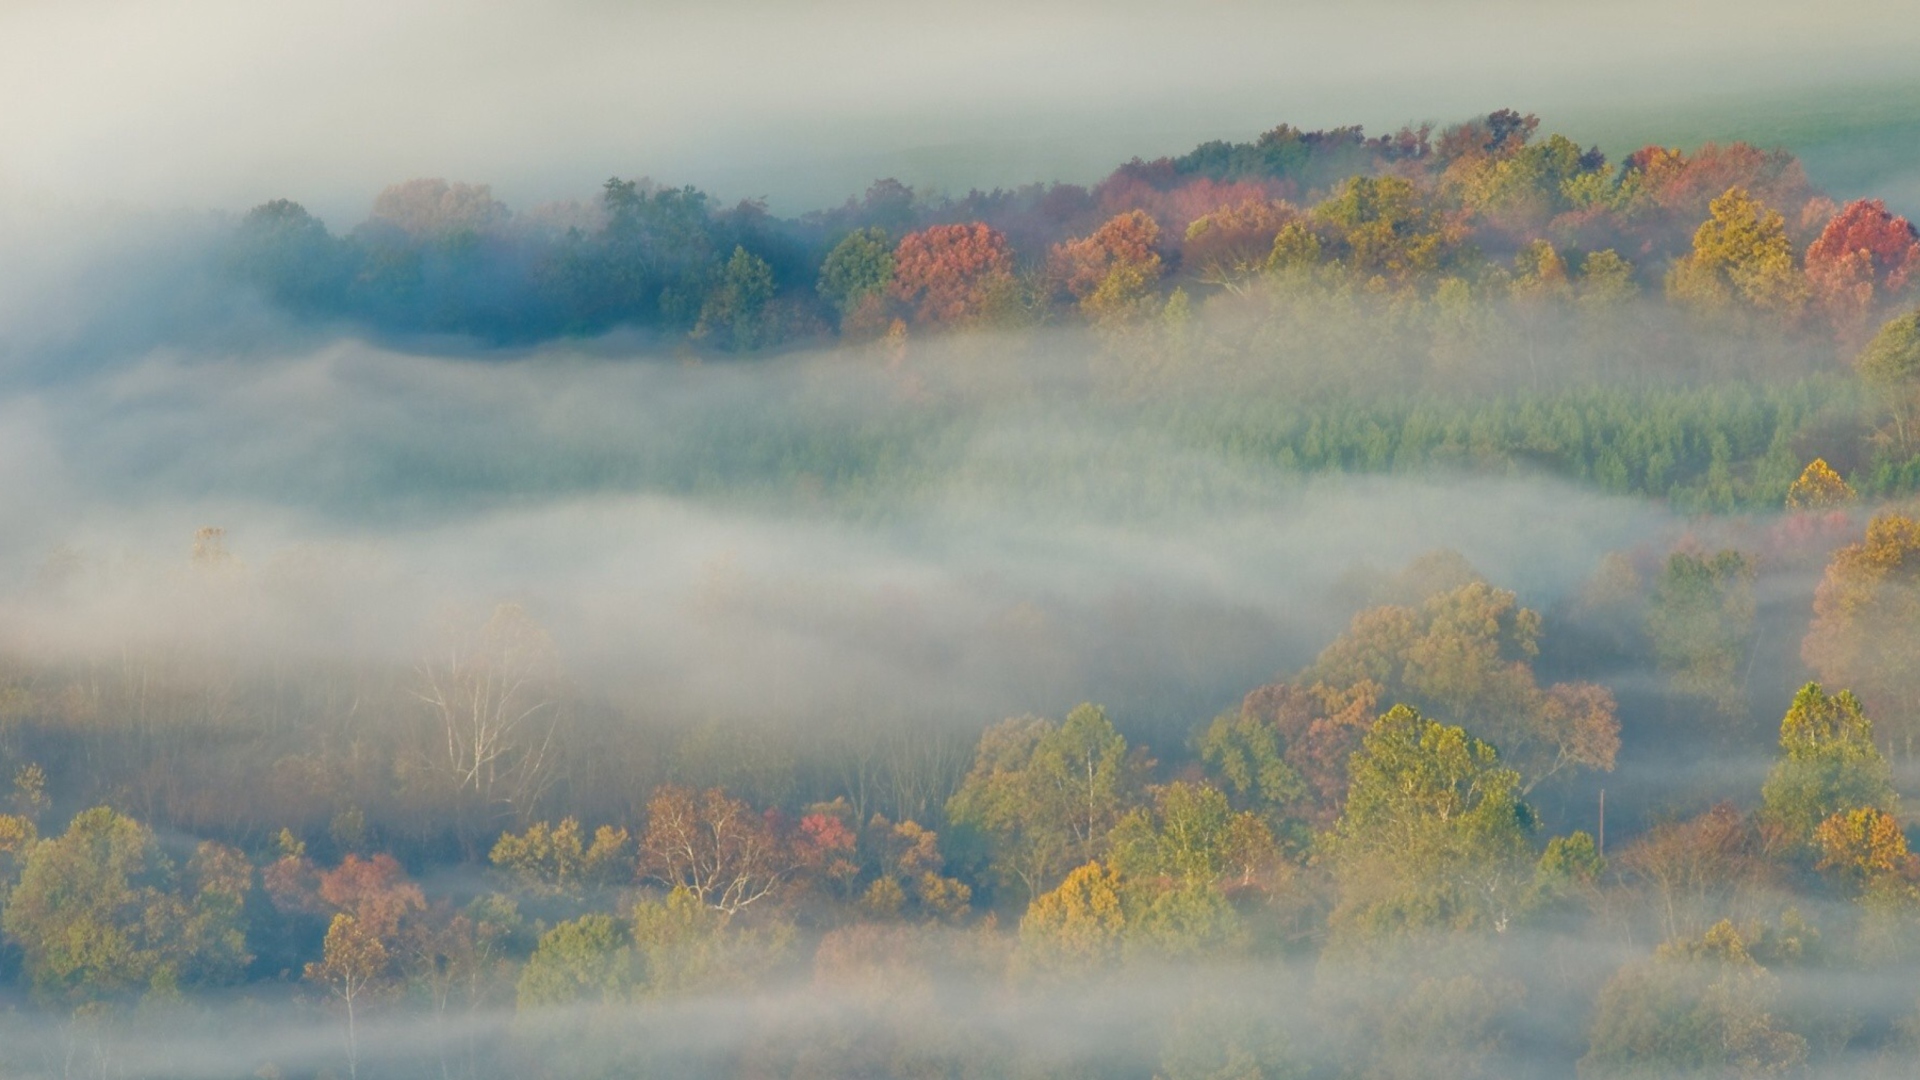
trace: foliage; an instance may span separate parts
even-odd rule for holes
[[[1920,653],[1920,521],[1898,513],[1876,515],[1861,540],[1836,550],[1814,597],[1814,618],[1802,645],[1802,657],[1824,683],[1851,686],[1911,755],[1913,738],[1920,732],[1920,667],[1910,660]]]
[[[1010,719],[988,730],[982,737],[972,769],[946,808],[949,821],[987,836],[994,848],[996,866],[1033,899],[1080,860],[1094,861],[1104,855],[1108,833],[1137,791],[1143,763],[1130,755],[1127,744],[1100,707],[1082,703],[1061,723],[1035,718]]]
[[[581,826],[577,818],[567,817],[556,827],[540,821],[530,825],[523,834],[503,833],[488,856],[494,866],[512,875],[522,887],[562,895],[580,895],[583,891],[620,882],[631,875],[628,848],[631,841],[626,829],[603,825],[596,830],[590,843],[583,841]]]
[[[1356,686],[1367,682],[1382,687],[1384,698],[1403,701],[1457,724],[1465,724],[1511,747],[1528,788],[1568,768],[1611,769],[1618,746],[1618,725],[1611,693],[1587,683],[1539,687],[1530,663],[1539,652],[1540,614],[1520,606],[1514,593],[1473,581],[1426,598],[1418,606],[1386,605],[1356,614],[1346,633],[1326,649],[1296,681],[1300,685]]]
[[[1529,847],[1534,822],[1530,808],[1519,798],[1519,774],[1501,765],[1494,747],[1399,704],[1380,717],[1354,757],[1347,805],[1329,840],[1340,896],[1331,920],[1335,931],[1350,938],[1382,937],[1428,929],[1504,930],[1518,914],[1531,873]]]
[[[36,996],[54,1002],[135,996],[151,988],[217,986],[238,979],[251,958],[244,946],[243,906],[252,871],[238,854],[211,843],[202,846],[184,878],[159,848],[151,829],[104,806],[77,815],[62,835],[37,841],[29,850],[0,920],[9,938],[22,950]]]
[[[1753,960],[1739,932],[1725,920],[1708,930],[1700,940],[1664,945],[1651,960],[1627,965],[1602,989],[1596,1005],[1590,1047],[1579,1067],[1580,1077],[1762,1076],[1789,1073],[1805,1061],[1808,1049],[1806,1039],[1782,1027],[1771,1011],[1779,993],[1777,980]]]
[[[1807,466],[1800,476],[1788,490],[1785,503],[1787,509],[1798,511],[1829,509],[1848,505],[1856,500],[1858,494],[1821,458],[1815,458]]]
[[[1020,956],[1026,969],[1037,974],[1080,974],[1118,961],[1126,925],[1117,873],[1098,862],[1090,862],[1072,871],[1056,888],[1035,898],[1020,922]]]
[[[1782,756],[1769,774],[1763,792],[1764,815],[1794,844],[1810,843],[1818,826],[1835,814],[1861,809],[1895,810],[1895,798],[1888,765],[1873,742],[1873,728],[1856,697],[1844,690],[1829,697],[1818,683],[1809,683],[1798,692],[1781,725],[1780,744]]]
[[[1745,704],[1745,675],[1752,648],[1755,623],[1754,569],[1750,559],[1739,551],[1725,550],[1709,555],[1683,551],[1672,554],[1655,588],[1646,626],[1658,660],[1679,691],[1705,698],[1724,716],[1736,716]]]

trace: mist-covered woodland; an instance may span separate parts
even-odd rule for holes
[[[235,216],[151,215],[94,229],[85,255],[58,265],[18,244],[0,341],[0,783],[0,1077],[1034,1077],[1041,1078],[1905,1077],[1920,1074],[1920,857],[1909,849],[1920,759],[1920,235],[1895,206],[1816,188],[1791,153],[1734,142],[1605,156],[1508,109],[1447,126],[1273,130],[1115,169],[1105,180],[946,194],[882,179],[841,205],[790,218],[636,175],[564,203],[509,209],[483,184],[414,178],[379,191],[364,222],[338,229],[284,198]]]

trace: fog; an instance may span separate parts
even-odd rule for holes
[[[1901,650],[1920,635],[1907,533],[1920,464],[1904,424],[1920,389],[1854,367],[1913,306],[1920,236],[1881,207],[1852,221],[1886,247],[1812,254],[1863,195],[1920,210],[1911,64],[1920,22],[1894,0],[1713,2],[849,3],[126,3],[26,1],[0,9],[0,894],[0,1077],[1032,1077],[1200,1080],[1909,1075],[1920,1040],[1920,859],[1909,851],[1920,700]],[[915,239],[960,225],[997,238],[951,314],[901,284]],[[1399,141],[1292,131],[1262,164],[1144,162],[1282,124],[1407,129]],[[886,266],[865,293],[828,287],[849,233]],[[1774,246],[1731,272],[1698,255],[1720,235]],[[1069,247],[1115,223],[1138,229],[1075,265]],[[1695,156],[1620,163],[1627,150],[1668,142]]]
[[[1773,100],[1759,125],[1806,112],[1813,91],[1905,79],[1920,30],[1896,0],[1848,0],[1815,8],[1785,0],[1679,5],[1632,0],[1579,4],[1295,0],[1279,4],[1221,0],[1177,9],[1142,3],[839,3],[807,6],[748,0],[697,6],[581,0],[465,5],[433,0],[266,6],[206,0],[149,8],[104,0],[68,4],[28,0],[0,11],[0,180],[26,190],[96,201],[235,210],[288,195],[340,222],[358,217],[372,192],[402,176],[450,176],[490,182],[515,206],[576,196],[610,175],[645,173],[739,197],[768,196],[783,213],[835,202],[880,174],[961,190],[1047,178],[1089,181],[1128,157],[1178,152],[1206,138],[1243,137],[1282,118],[1308,126],[1363,122],[1376,129],[1471,114],[1520,100],[1589,139],[1616,132],[1645,141],[1703,102],[1716,137],[1738,136],[1736,95]]]

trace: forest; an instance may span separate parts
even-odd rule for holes
[[[178,228],[103,282],[152,279],[116,300],[111,332],[72,331],[58,374],[9,375],[0,409],[14,510],[0,562],[0,1077],[1120,1077],[1156,1080],[1920,1076],[1920,837],[1909,804],[1920,788],[1920,231],[1882,201],[1817,190],[1792,154],[1735,142],[1607,156],[1505,111],[1385,134],[1288,127],[1117,168],[1105,180],[947,194],[883,179],[841,205],[791,218],[645,178],[610,179],[595,197],[512,212],[485,185],[416,178],[380,191],[365,221],[339,232],[289,199]]]

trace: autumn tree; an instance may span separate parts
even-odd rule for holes
[[[628,876],[630,837],[626,829],[602,825],[588,842],[577,818],[567,817],[556,826],[537,821],[520,834],[503,833],[490,852],[490,861],[526,888],[561,895],[579,896],[591,889],[608,886]]]
[[[438,178],[420,178],[388,186],[375,199],[369,220],[385,223],[413,236],[439,236],[464,233],[485,233],[504,226],[510,217],[506,206],[493,197],[490,185],[451,182]]]
[[[1385,937],[1425,930],[1504,930],[1519,912],[1532,875],[1530,839],[1534,823],[1531,811],[1521,799],[1519,774],[1501,764],[1495,748],[1400,704],[1379,718],[1353,760],[1346,808],[1328,840],[1339,889],[1339,901],[1331,919],[1336,932],[1349,940]]]
[[[1035,718],[1010,719],[983,734],[973,768],[946,807],[950,822],[982,833],[992,845],[995,870],[1006,880],[1021,884],[1030,898],[1076,863],[1104,856],[1107,834],[1137,793],[1145,762],[1130,754],[1125,740],[1098,706],[1082,703],[1061,723]]]
[[[1537,612],[1519,605],[1516,594],[1476,580],[1428,597],[1417,606],[1389,604],[1357,613],[1346,632],[1294,680],[1299,685],[1355,686],[1367,682],[1381,687],[1381,699],[1405,702],[1452,723],[1466,726],[1506,747],[1526,789],[1572,768],[1611,770],[1619,746],[1617,717],[1611,693],[1593,684],[1570,683],[1541,688],[1532,669],[1542,622]]]
[[[1610,861],[1624,884],[1644,897],[1661,940],[1676,941],[1697,934],[1777,876],[1775,864],[1768,859],[1761,833],[1730,804],[1721,803],[1690,819],[1659,823]]]
[[[904,236],[893,252],[893,275],[888,294],[913,307],[920,322],[932,324],[952,324],[980,318],[1008,297],[1015,286],[1013,252],[1004,235],[981,222],[937,226]]]
[[[1821,458],[1815,458],[1806,467],[1787,492],[1785,503],[1787,510],[1800,511],[1827,510],[1851,504],[1858,497],[1852,487]]]
[[[337,867],[319,874],[317,885],[318,899],[332,911],[354,916],[357,932],[373,935],[390,949],[397,948],[406,921],[426,909],[425,896],[419,885],[410,880],[398,860],[385,852],[370,857],[348,854]]]
[[[1780,727],[1781,756],[1770,773],[1763,789],[1763,815],[1794,845],[1809,844],[1817,827],[1834,814],[1868,807],[1891,813],[1896,807],[1889,766],[1873,742],[1873,728],[1858,699],[1849,690],[1828,696],[1818,683],[1808,683],[1796,695]]]
[[[1054,245],[1049,257],[1049,270],[1087,315],[1100,321],[1137,313],[1162,274],[1162,261],[1157,249],[1160,231],[1158,223],[1144,211],[1134,210],[1113,217],[1088,236]]]
[[[1263,269],[1279,231],[1299,215],[1299,210],[1284,202],[1265,199],[1252,199],[1223,208],[1197,218],[1187,226],[1180,251],[1182,267],[1205,282],[1233,288],[1243,279]]]
[[[775,917],[749,922],[733,919],[724,911],[702,901],[689,889],[680,885],[663,897],[648,897],[635,904],[631,912],[631,931],[638,988],[649,997],[746,989],[784,961],[793,936],[791,925]]]
[[[1806,292],[1805,280],[1795,264],[1792,243],[1787,235],[1783,216],[1736,186],[1712,201],[1708,218],[1694,234],[1691,252],[1675,264],[1665,282],[1670,300],[1704,314],[1724,314],[1745,310],[1789,320],[1798,313]]]
[[[1390,284],[1407,285],[1440,269],[1456,252],[1460,238],[1430,209],[1420,191],[1407,179],[1395,176],[1356,176],[1337,194],[1314,208],[1314,218],[1338,239],[1337,257],[1362,280],[1379,276]]]
[[[332,919],[324,942],[322,958],[307,965],[304,975],[307,981],[323,986],[343,1004],[346,1022],[349,1076],[357,1076],[357,1013],[367,996],[389,973],[391,956],[378,935],[352,915],[342,912]]]
[[[1737,551],[1725,550],[1709,555],[1683,551],[1672,554],[1655,588],[1647,619],[1647,628],[1658,662],[1678,690],[1707,699],[1723,716],[1736,716],[1745,704],[1745,675],[1755,628],[1754,568],[1748,557]]]
[[[647,827],[640,846],[640,871],[670,888],[683,888],[702,904],[728,916],[777,894],[799,867],[789,839],[776,815],[761,813],[717,787],[701,793],[671,783],[657,788],[647,805]]]
[[[1875,517],[1862,540],[1836,551],[1815,594],[1814,619],[1802,644],[1802,656],[1823,683],[1851,687],[1911,756],[1913,739],[1920,730],[1920,667],[1912,659],[1920,654],[1920,521],[1894,512]]]
[[[1055,889],[1034,898],[1020,924],[1020,957],[1023,969],[1038,974],[1085,974],[1119,960],[1126,923],[1117,873],[1097,862],[1090,862],[1069,873]]]
[[[1909,883],[1920,877],[1920,859],[1909,850],[1905,836],[1894,814],[1877,807],[1867,806],[1838,811],[1826,818],[1813,832],[1812,841],[1820,856],[1815,869],[1841,877],[1852,889],[1862,892],[1871,891],[1884,882]]]
[[[1853,200],[1833,216],[1805,252],[1805,270],[1813,297],[1844,340],[1858,341],[1867,319],[1879,304],[1910,289],[1915,273],[1920,271],[1920,236],[1906,219],[1894,215],[1877,199]]]

